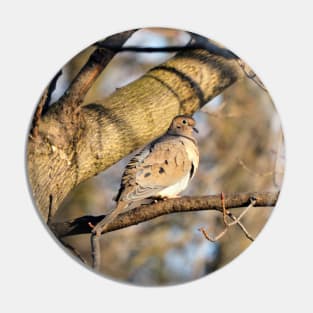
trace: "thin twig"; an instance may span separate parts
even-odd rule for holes
[[[39,125],[41,117],[45,112],[48,105],[50,101],[52,92],[55,90],[56,84],[58,79],[62,74],[62,70],[60,70],[54,77],[51,81],[47,88],[44,91],[41,97],[34,115],[32,128],[31,130],[31,134],[32,138],[37,138],[39,133]]]
[[[92,233],[90,238],[91,242],[92,266],[96,271],[100,271],[101,255],[100,242],[100,238],[99,234],[95,233]]]
[[[233,52],[226,48],[218,46],[217,44],[206,38],[193,33],[190,33],[192,39],[187,45],[183,46],[177,46],[151,47],[125,46],[123,47],[117,45],[102,41],[103,42],[97,42],[94,44],[95,46],[108,49],[114,52],[126,52],[149,53],[155,53],[164,52],[168,53],[173,52],[177,52],[195,50],[202,49],[207,51],[215,55],[224,57],[226,59],[240,59]]]
[[[202,227],[199,229],[207,240],[214,242],[218,241],[220,239],[226,234],[230,227],[238,224],[241,228],[249,240],[253,241],[254,239],[249,233],[242,223],[240,221],[243,217],[249,210],[251,208],[255,205],[256,201],[255,199],[250,199],[251,202],[239,216],[238,218],[232,214],[230,216],[230,211],[226,210],[224,193],[222,191],[221,196],[221,200],[223,211],[222,209],[223,219],[224,229],[217,235],[213,237],[208,234],[206,230]],[[227,216],[231,217],[233,221],[229,223],[226,219]]]
[[[49,196],[49,206],[48,211],[47,224],[48,226],[51,222],[52,218],[52,209],[53,197],[51,193]]]
[[[218,119],[235,119],[240,118],[240,119],[244,118],[248,119],[249,117],[249,115],[247,114],[236,114],[234,113],[222,114],[211,112],[206,112],[209,116]]]
[[[121,47],[116,45],[104,42],[96,42],[94,45],[98,47],[105,48],[115,52],[125,52],[148,53],[158,53],[163,52],[168,53],[186,51],[196,50],[201,49],[208,51],[208,52],[218,56],[221,56],[227,59],[233,59],[238,60],[238,64],[242,69],[247,78],[248,78],[255,82],[259,87],[265,91],[267,90],[263,83],[251,68],[247,64],[231,51],[223,47],[220,47],[208,39],[195,34],[190,34],[193,40],[188,44],[184,46],[178,46],[150,47],[128,46]]]
[[[217,236],[213,237],[208,234],[206,230],[202,227],[199,230],[204,236],[208,241],[215,242],[217,241],[225,235],[228,229],[228,228],[225,227]]]
[[[249,114],[245,114],[231,113],[223,114],[222,111],[226,105],[226,101],[223,101],[222,103],[218,105],[216,109],[210,109],[209,106],[205,106],[200,109],[201,112],[205,112],[208,116],[215,118],[221,119],[230,118],[249,118]]]
[[[48,88],[46,88],[43,93],[40,100],[35,112],[33,120],[33,123],[31,131],[31,137],[33,138],[37,138],[39,134],[39,124],[43,108],[43,107],[47,100],[48,96]]]
[[[41,118],[41,117],[46,111],[50,101],[52,92],[55,90],[57,81],[62,74],[62,70],[60,70],[54,77],[51,81],[50,83],[44,91],[41,97],[35,112],[31,131],[31,136],[33,139],[38,137],[39,133],[39,125]]]
[[[258,76],[256,74],[243,60],[239,59],[238,58],[238,63],[240,67],[241,67],[247,78],[251,79],[254,82],[262,89],[267,92],[267,90],[265,86]]]
[[[76,256],[85,264],[87,264],[86,260],[82,257],[78,250],[68,243],[65,242],[64,239],[60,238],[59,239],[63,245],[67,248]]]
[[[106,44],[100,42],[100,43],[97,42],[93,45],[103,48],[109,49],[115,52],[125,52],[146,53],[163,53],[161,52],[169,53],[183,51],[188,51],[198,49],[202,49],[202,45],[196,45],[192,44],[184,46],[176,46],[152,47],[148,47],[130,46],[118,47],[114,45]]]
[[[63,73],[62,68],[61,70],[57,72],[57,73],[53,78],[50,83],[48,87],[48,95],[46,100],[43,106],[42,111],[42,115],[44,115],[48,109],[49,107],[49,102],[50,104],[52,94],[56,88],[57,83],[59,79],[62,75]]]
[[[229,226],[232,226],[236,224],[238,224],[245,215],[249,210],[249,209],[253,207],[256,202],[255,199],[252,199],[250,205],[245,208],[241,213],[238,218],[236,218],[231,222],[227,222],[228,227]],[[227,216],[229,212],[227,210]]]
[[[238,162],[240,166],[252,175],[255,176],[262,177],[266,177],[274,175],[275,171],[270,171],[262,173],[257,172],[249,168],[242,159],[238,159]]]
[[[275,169],[273,177],[273,183],[275,187],[279,188],[281,183],[282,175],[283,177],[283,172],[281,172],[277,169],[280,167],[282,168],[283,167],[283,163],[285,159],[284,156],[278,157],[282,154],[283,144],[283,134],[281,130],[279,134],[277,153],[276,151],[275,160],[275,166],[274,164]],[[281,175],[280,182],[278,180],[278,176]]]
[[[250,241],[254,241],[255,239],[248,231],[242,223],[241,221],[238,221],[237,225],[240,227],[246,236]],[[232,214],[228,216],[232,217],[231,218],[236,218],[233,215],[234,214],[229,213]],[[232,215],[233,216],[233,217],[230,216]]]

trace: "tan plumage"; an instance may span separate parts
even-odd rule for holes
[[[185,116],[177,116],[173,120],[171,125],[167,133],[148,145],[131,159],[124,171],[120,189],[116,199],[118,203],[116,209],[93,228],[93,233],[99,234],[106,229],[109,224],[115,217],[134,203],[147,198],[165,198],[174,197],[186,188],[189,182],[194,176],[199,164],[199,154],[196,140],[193,135],[195,122],[191,117]]]

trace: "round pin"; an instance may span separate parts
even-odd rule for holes
[[[187,31],[163,28],[143,28],[121,32],[95,42],[74,57],[56,73],[41,95],[35,109],[27,140],[27,172],[33,200],[42,220],[65,251],[84,266],[110,279],[141,286],[160,286],[184,283],[208,275],[233,260],[253,242],[266,223],[277,202],[283,179],[285,158],[284,137],[279,117],[267,88],[247,63],[229,49],[209,38]]]

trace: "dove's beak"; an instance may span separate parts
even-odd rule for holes
[[[193,130],[197,133],[199,133],[198,129],[194,127],[193,126]]]

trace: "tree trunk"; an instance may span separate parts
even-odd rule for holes
[[[180,52],[163,64],[154,68],[137,80],[117,90],[109,97],[101,102],[81,106],[83,97],[108,62],[115,54],[110,54],[110,59],[103,63],[103,57],[107,58],[105,51],[98,48],[95,53],[98,58],[91,58],[79,74],[70,88],[58,102],[51,106],[38,123],[38,136],[30,136],[27,151],[27,164],[30,184],[32,189],[35,202],[45,221],[54,215],[60,204],[71,190],[80,183],[106,169],[133,151],[151,141],[165,132],[173,118],[179,114],[192,114],[202,106],[244,75],[237,58],[225,58],[202,49]],[[119,41],[121,45],[131,35],[127,34]],[[91,59],[96,67],[96,72],[90,65]]]

